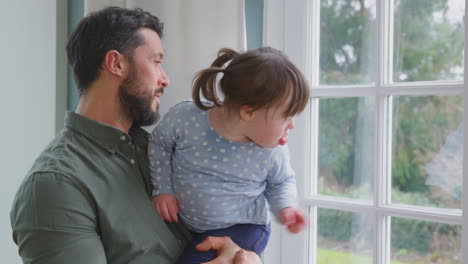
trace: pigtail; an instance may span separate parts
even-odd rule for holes
[[[235,51],[231,49],[227,48],[223,48],[218,51],[218,56],[215,60],[211,65],[211,67],[221,68],[228,62],[238,55],[239,54]]]
[[[222,103],[217,94],[216,83],[216,77],[219,72],[226,73],[227,70],[223,66],[232,59],[239,54],[235,51],[227,48],[223,48],[218,52],[218,56],[211,65],[210,68],[205,69],[201,71],[196,75],[194,79],[194,83],[192,93],[192,97],[194,102],[196,106],[203,110],[208,110],[215,106],[221,106],[221,102]],[[207,100],[214,105],[208,105],[203,103],[201,99],[201,94]]]

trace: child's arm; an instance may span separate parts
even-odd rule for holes
[[[269,203],[272,211],[277,217],[283,225],[287,226],[290,231],[294,233],[300,232],[306,225],[307,219],[302,210],[298,208],[296,182],[294,177],[294,173],[290,165],[289,154],[288,150],[286,146],[280,146],[275,149],[270,161],[270,169],[267,178],[267,183],[265,192],[265,196]]]
[[[172,188],[172,182],[171,178],[172,174],[171,160],[176,144],[176,129],[171,124],[172,114],[169,112],[158,125],[153,132],[151,140],[148,146],[148,155],[150,166],[150,172],[151,182],[153,187],[152,200],[153,205],[163,219],[169,222],[178,222],[178,204]]]

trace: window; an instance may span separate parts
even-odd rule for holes
[[[464,94],[465,0],[363,0],[271,1],[265,0],[265,44],[284,50],[303,70],[309,78],[312,90],[309,108],[298,119],[290,138],[291,160],[296,172],[301,199],[310,216],[310,229],[299,235],[292,235],[283,230],[273,237],[281,241],[266,252],[265,263],[299,263],[303,264],[346,263],[462,263],[462,252],[468,252],[468,245],[462,245],[462,239],[468,241],[468,231],[461,231],[464,224],[462,201],[467,204],[468,183],[463,182],[464,116]]]

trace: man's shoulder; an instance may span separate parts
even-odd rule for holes
[[[74,165],[81,156],[84,155],[83,150],[83,138],[67,129],[62,129],[39,155],[33,164],[28,174],[28,177],[38,174],[51,174],[67,176],[71,176],[76,175],[76,169]]]

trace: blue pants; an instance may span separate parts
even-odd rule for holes
[[[213,260],[217,256],[216,251],[212,250],[205,252],[196,251],[195,246],[203,241],[207,236],[229,236],[237,245],[246,250],[253,251],[260,255],[264,250],[270,237],[270,225],[242,224],[238,224],[233,226],[222,229],[212,230],[201,233],[194,233],[194,239],[185,249],[182,253],[177,262],[177,264],[197,264]]]

